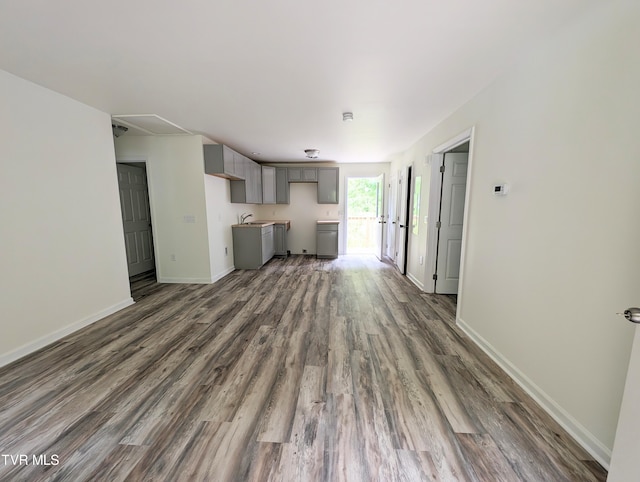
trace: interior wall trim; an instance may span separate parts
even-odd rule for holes
[[[415,276],[411,273],[407,272],[407,278],[416,286],[422,291],[424,291],[424,286],[422,282]]]
[[[209,284],[215,281],[211,278],[193,278],[171,277],[162,277],[158,276],[157,281],[160,283],[185,284]]]
[[[458,317],[457,324],[469,337],[479,347],[494,361],[522,388],[557,422],[590,454],[608,471],[610,466],[612,452],[590,432],[564,409],[550,396],[529,378],[464,321]]]
[[[7,353],[0,355],[0,367],[7,365],[71,334],[108,316],[134,304],[133,298],[129,298],[85,318],[37,339]]]

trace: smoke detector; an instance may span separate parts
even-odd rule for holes
[[[319,154],[319,150],[317,149],[305,149],[304,151],[306,155],[307,158],[314,159],[318,158]]]

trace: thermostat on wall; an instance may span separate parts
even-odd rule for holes
[[[495,184],[493,187],[493,191],[494,195],[499,196],[505,196],[508,192],[510,187],[506,184]]]

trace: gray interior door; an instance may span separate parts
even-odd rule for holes
[[[155,266],[147,180],[145,168],[131,165],[117,164],[118,180],[126,249],[129,273],[129,277],[148,271],[153,270]]]
[[[457,294],[458,289],[464,210],[468,161],[468,153],[446,153],[444,157],[444,170],[442,182],[442,189],[436,267],[436,293],[447,294]]]

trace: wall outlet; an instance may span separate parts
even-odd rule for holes
[[[171,261],[176,261],[176,257],[175,254],[171,254],[170,257]]]

